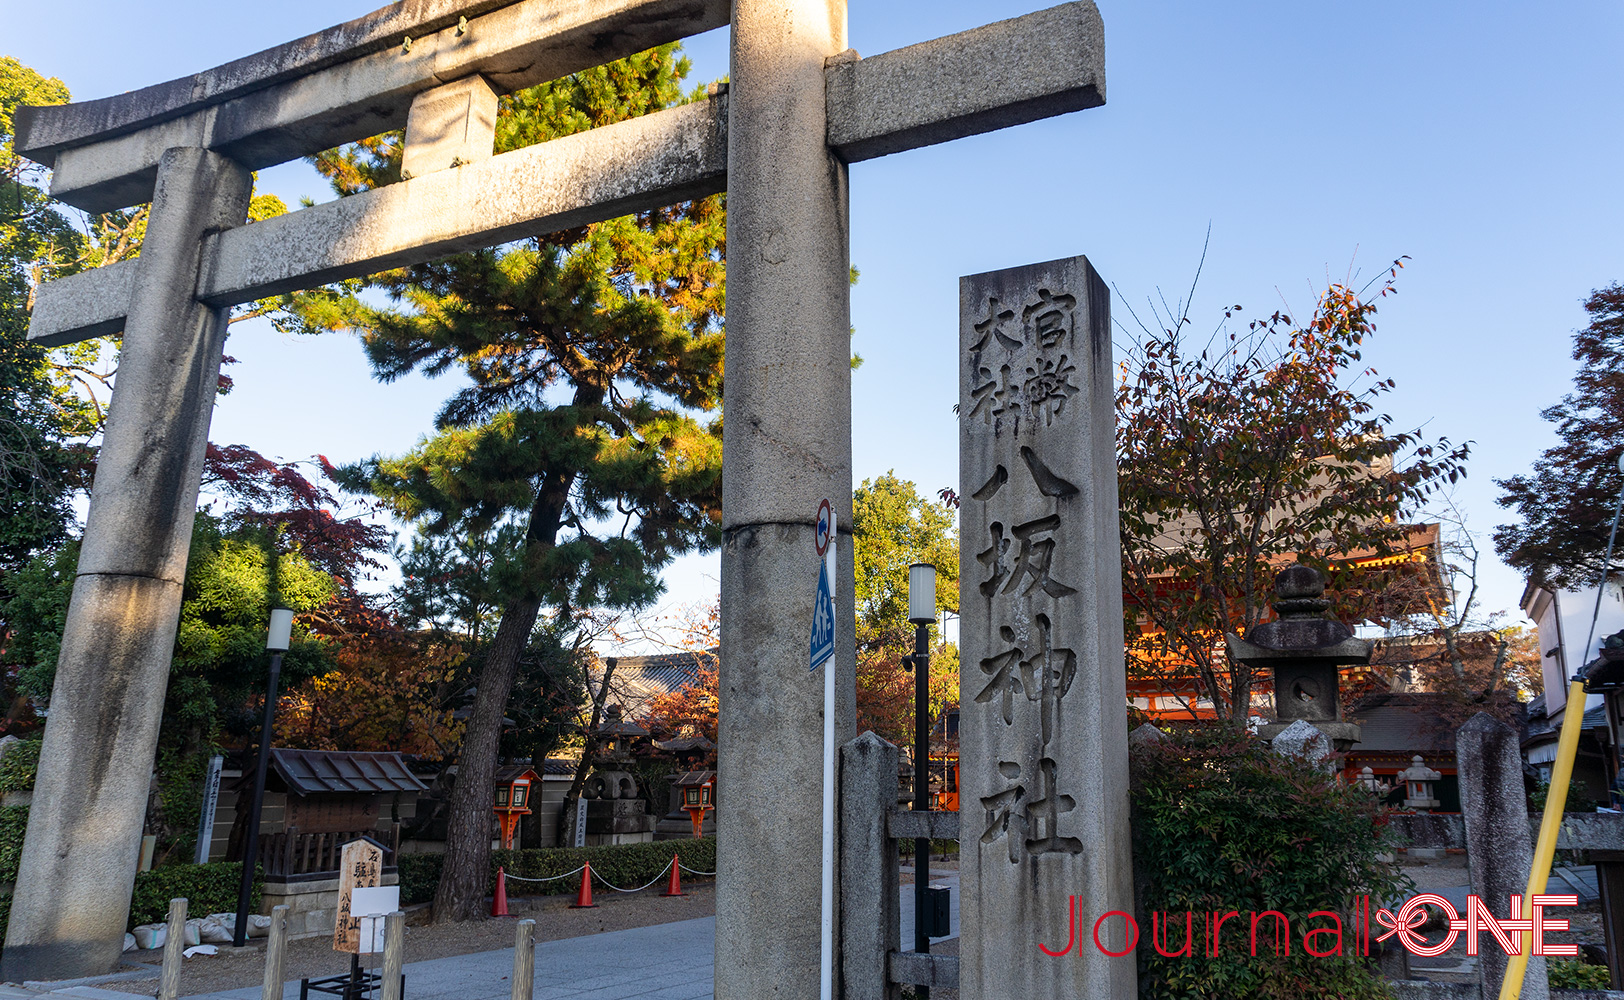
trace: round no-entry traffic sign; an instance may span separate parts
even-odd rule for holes
[[[826,554],[834,529],[834,518],[830,501],[826,499],[820,502],[817,514],[815,533],[815,544],[817,552],[820,557]]]

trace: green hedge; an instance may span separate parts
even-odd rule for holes
[[[42,739],[24,740],[15,746],[0,759],[0,793],[30,790],[34,787]]]
[[[0,882],[15,882],[17,876],[30,807],[24,806],[0,807]]]
[[[402,854],[397,860],[401,905],[412,905],[433,901],[443,864],[443,854]]]
[[[136,874],[128,926],[132,928],[144,924],[162,922],[167,919],[169,902],[176,897],[188,899],[188,917],[201,917],[209,914],[236,910],[242,875],[241,863],[236,862],[218,862],[203,865],[189,864],[167,866]],[[263,874],[259,871],[253,884],[250,901],[250,912],[256,912],[263,890]]]
[[[508,874],[530,878],[546,878],[562,875],[590,863],[595,874],[621,888],[635,888],[658,877],[675,854],[687,868],[708,872],[715,872],[715,837],[636,844],[575,848],[552,848],[493,851],[489,891],[494,891],[496,868],[505,868]],[[433,901],[443,861],[441,854],[403,855],[398,862],[402,903],[406,905]],[[576,893],[579,888],[579,878],[559,878],[541,883],[513,882],[507,887],[510,895],[538,895]],[[695,878],[688,872],[682,873],[685,879]]]

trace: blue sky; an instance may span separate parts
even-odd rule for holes
[[[1624,107],[1624,7],[1610,1],[1531,5],[1126,2],[1099,0],[1106,27],[1108,104],[1100,109],[856,165],[851,172],[852,259],[863,275],[852,296],[857,349],[867,362],[854,376],[855,466],[859,480],[893,468],[928,492],[956,483],[956,306],[959,275],[1084,253],[1120,295],[1137,309],[1160,289],[1173,299],[1188,290],[1210,224],[1211,244],[1193,308],[1198,327],[1214,323],[1227,303],[1264,315],[1284,306],[1306,314],[1319,287],[1355,273],[1360,283],[1407,254],[1397,297],[1384,302],[1365,360],[1398,383],[1386,406],[1400,425],[1475,443],[1469,478],[1456,494],[1473,530],[1485,534],[1508,516],[1494,504],[1494,478],[1523,472],[1553,436],[1537,414],[1569,388],[1571,331],[1585,322],[1580,302],[1592,289],[1624,278],[1624,194],[1616,179],[1624,156],[1618,110]],[[67,82],[77,99],[99,97],[191,73],[366,12],[373,4],[287,0],[269,5],[170,0],[162,5],[83,0],[61,6],[4,0],[0,51]],[[337,461],[403,450],[425,431],[449,386],[416,379],[383,387],[371,381],[357,345],[346,338],[291,339],[246,323],[230,339],[237,390],[218,407],[212,437],[292,459],[320,452]],[[850,6],[850,43],[866,56],[1036,9],[1032,2],[857,1]],[[715,556],[683,560],[667,575],[673,602],[700,600],[715,592]],[[329,197],[309,168],[297,163],[262,172],[261,187],[293,203],[301,194]],[[1488,609],[1515,609],[1522,581],[1488,555],[1484,575]],[[726,31],[689,40],[697,80],[726,73]]]

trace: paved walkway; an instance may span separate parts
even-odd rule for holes
[[[537,943],[534,1000],[712,1000],[715,917],[697,919]],[[405,964],[406,1000],[511,1000],[512,950],[504,949]],[[131,994],[114,992],[104,979],[99,986],[81,985],[44,993],[0,987],[0,998],[49,996],[131,1000]],[[900,899],[901,935],[904,950],[912,950],[914,906],[912,886],[903,886]],[[952,937],[959,936],[958,873],[953,870],[930,882],[951,888]],[[193,995],[184,1000],[261,1000],[258,986],[224,992]],[[284,1000],[298,1000],[300,987],[297,981],[285,985]]]
[[[536,948],[534,1000],[710,1000],[713,994],[712,957],[714,951],[715,917],[692,920],[539,943]],[[407,963],[404,969],[407,1000],[511,1000],[512,949]],[[187,1000],[260,1000],[261,989],[253,987],[226,992],[197,995]],[[284,1000],[298,1000],[299,982],[292,982],[284,988]]]

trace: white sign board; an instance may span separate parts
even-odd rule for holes
[[[578,797],[575,814],[574,847],[585,847],[586,830],[588,813],[587,800],[583,797]]]
[[[394,886],[360,887],[351,890],[350,916],[359,920],[358,953],[363,954],[381,953],[384,949],[385,917],[399,909],[399,885]]]
[[[220,784],[224,756],[216,755],[210,758],[204,779],[202,800],[195,852],[195,863],[204,864],[208,862],[217,810]]]

